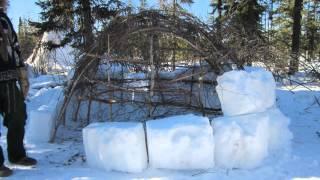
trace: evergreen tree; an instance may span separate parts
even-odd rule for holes
[[[210,14],[212,15],[213,24],[220,24],[222,16],[222,12],[224,4],[225,3],[221,0],[211,0],[210,5],[212,8],[212,10]]]
[[[218,27],[214,33],[218,30],[217,34],[223,36],[217,39],[225,41],[229,44],[226,45],[234,49],[238,55],[239,65],[245,64],[250,66],[253,63],[251,62],[259,59],[257,52],[254,51],[254,49],[263,46],[264,38],[262,34],[261,21],[261,16],[264,11],[264,7],[256,0],[249,0],[245,1],[226,1],[223,6],[224,7],[221,11],[221,16],[218,22]],[[220,23],[223,23],[226,27],[222,30],[220,30]],[[224,33],[218,33],[221,31],[225,31],[229,32],[228,34]]]
[[[17,32],[20,47],[21,53],[22,58],[26,60],[32,53],[36,45],[39,40],[39,37],[35,35],[34,36],[35,29],[28,24],[28,20],[24,19],[23,20],[20,16],[19,20],[18,29],[18,34]]]
[[[100,29],[101,22],[107,22],[111,18],[115,16],[122,5],[121,0],[110,0],[106,1],[96,0],[70,0],[66,1],[62,0],[40,0],[36,3],[42,8],[41,17],[42,22],[32,22],[31,24],[39,30],[38,33],[40,34],[47,31],[61,31],[66,33],[66,36],[64,40],[60,45],[62,46],[67,43],[72,42],[74,47],[78,48],[81,50],[88,50],[92,44],[94,44],[95,39],[94,30]],[[56,46],[52,45],[54,47]]]
[[[306,51],[307,59],[310,60],[314,60],[315,58],[315,53],[317,49],[317,45],[320,43],[319,38],[319,33],[318,33],[320,29],[319,15],[320,11],[319,6],[319,1],[315,0],[307,0],[305,4],[306,9],[305,7],[306,12],[303,14],[305,14],[305,18],[303,18],[302,23],[304,27],[305,33],[303,33],[305,37],[301,40],[303,40],[302,45],[305,51]]]
[[[295,52],[297,49],[297,37],[293,43],[293,37],[294,13],[295,1],[285,0],[278,0],[273,2],[274,11],[272,21],[272,28],[269,29],[270,40],[273,45],[283,53],[283,64],[288,64],[294,65],[294,59],[295,57],[296,63],[300,63],[297,60],[298,56],[302,56],[308,59],[316,59],[317,56],[320,56],[315,52],[319,52],[319,29],[320,25],[319,16],[319,2],[316,0],[308,0],[304,1],[304,4],[301,4],[301,14],[299,40],[299,51],[297,55],[293,54],[292,48],[295,46]],[[297,65],[294,69],[291,65],[290,73],[297,71]],[[290,58],[285,56],[291,54],[293,55]],[[298,36],[296,32],[295,37]],[[288,58],[290,61],[288,63]]]
[[[248,34],[254,34],[259,33],[259,32],[261,29],[260,19],[261,15],[264,10],[264,8],[259,4],[257,0],[248,0],[246,4],[242,6],[240,6],[238,15],[239,21],[243,26]]]

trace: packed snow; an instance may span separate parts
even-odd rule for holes
[[[292,135],[289,129],[289,119],[282,114],[275,106],[275,82],[271,73],[261,68],[251,68],[244,71],[231,71],[224,74],[218,78],[218,84],[217,89],[223,112],[225,116],[217,118],[213,120],[213,126],[215,134],[215,159],[218,166],[231,169],[236,168],[250,169],[255,168],[263,164],[264,160],[271,154],[280,153],[278,150],[287,151],[290,147]]]
[[[63,96],[63,90],[60,86],[55,88],[51,89],[52,93],[52,95],[46,105],[42,105],[37,109],[30,111],[29,116],[27,135],[27,140],[33,142],[49,142],[55,123],[56,118],[62,104]]]
[[[267,149],[268,155],[258,167],[249,170],[241,168],[221,168],[217,162],[213,168],[198,170],[172,170],[148,168],[138,173],[130,173],[94,168],[88,164],[89,160],[86,155],[82,137],[82,128],[73,125],[61,126],[55,144],[50,144],[26,141],[26,146],[29,156],[37,158],[39,164],[34,168],[25,168],[13,165],[7,162],[5,164],[14,170],[14,174],[9,179],[71,179],[157,179],[161,180],[168,179],[179,179],[183,180],[194,179],[208,180],[215,179],[308,179],[320,179],[320,132],[320,115],[319,106],[316,99],[320,97],[320,91],[319,84],[307,84],[304,86],[278,86],[276,92],[277,100],[272,108],[268,108],[269,116],[275,117],[268,119],[271,130],[282,129],[288,126],[288,120],[285,116],[290,119],[289,129],[293,134],[291,154],[285,148],[289,131],[282,131],[270,132],[273,136],[269,136]],[[28,110],[28,125],[32,120],[30,116],[31,111],[38,110],[41,106],[46,105],[54,98],[55,87],[45,85],[48,81],[55,81],[59,87],[64,79],[56,75],[55,78],[41,76],[30,80],[31,86],[36,83],[44,85],[32,88],[26,102]],[[255,132],[253,127],[257,127],[258,122],[250,124],[252,131],[247,131],[248,124],[237,119],[236,127],[241,129],[242,136],[249,136],[248,132],[251,134]],[[6,129],[2,125],[1,134],[1,146],[6,150]],[[217,148],[217,137],[219,134],[214,130],[215,151]],[[280,158],[276,155],[283,151],[284,156]],[[282,114],[278,113],[275,107],[278,107]],[[212,119],[214,127],[217,119]],[[266,111],[253,114],[265,114]],[[252,115],[246,114],[240,116],[250,116]],[[235,118],[226,116],[221,118]],[[217,155],[213,158],[217,161]],[[215,155],[220,152],[214,151]],[[28,134],[30,130],[26,128]],[[228,127],[229,124],[223,124]],[[254,139],[252,135],[249,138]]]
[[[87,160],[89,165],[94,168],[98,168],[103,169],[109,171],[114,170],[118,171],[135,173],[140,172],[147,168],[147,155],[144,131],[142,123],[126,122],[128,123],[120,122],[108,122],[104,123],[94,123],[90,125],[83,129],[83,139]]]
[[[147,139],[148,145],[150,166],[153,168],[178,169],[203,169],[212,168],[214,165],[214,145],[212,129],[209,122],[209,119],[205,117],[200,117],[190,114],[191,115],[186,115],[171,117],[163,119],[150,121],[147,122]]]
[[[233,71],[227,72],[217,78],[218,85],[216,88],[224,115],[230,116],[253,113],[259,112],[263,112],[268,109],[275,105],[275,89],[276,85],[272,73],[259,68],[252,68],[245,71]]]
[[[292,135],[288,129],[289,121],[278,109],[271,109],[266,112],[235,116],[227,116],[214,119],[213,124],[215,135],[215,159],[218,166],[231,169],[234,168],[241,168],[250,169],[255,168],[263,164],[264,160],[271,154],[274,154],[276,150],[282,150],[282,153],[289,153],[290,142]]]
[[[29,94],[27,98],[27,104],[28,116],[26,128],[26,136],[25,140],[29,142],[36,143],[47,143],[50,139],[53,128],[55,124],[56,117],[59,112],[63,99],[64,95],[62,86],[65,81],[65,77],[60,75],[44,75],[36,77],[30,79],[31,86],[30,87]]]
[[[254,168],[261,164],[263,159],[267,157],[268,153],[268,144],[266,143],[268,140],[268,119],[260,114],[255,114],[253,115],[247,115],[239,117],[226,117],[218,118],[214,120],[215,141],[216,146],[215,151],[215,159],[217,166],[230,169],[235,168]]]

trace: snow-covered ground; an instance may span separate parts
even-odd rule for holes
[[[140,173],[136,173],[108,172],[91,168],[87,165],[82,138],[82,129],[70,126],[60,128],[55,144],[26,142],[26,147],[30,156],[37,158],[39,164],[34,168],[28,168],[13,166],[7,163],[8,166],[14,169],[14,175],[7,179],[82,179],[152,179],[156,180],[169,179],[199,179],[203,180],[210,179],[283,179],[320,179],[320,105],[316,102],[315,97],[320,97],[320,86],[310,85],[306,87],[284,86],[279,86],[276,91],[277,99],[277,105],[284,114],[291,119],[290,129],[294,137],[292,143],[291,154],[279,159],[269,158],[260,167],[248,170],[234,169],[224,169],[218,168],[199,170],[174,170],[154,169],[150,168]],[[63,81],[63,77],[53,76],[43,76],[31,80],[32,86],[27,102],[29,113],[34,110],[47,103],[54,97],[55,90],[52,88],[62,85]],[[6,145],[5,136],[6,129],[2,127],[1,145],[5,149]]]

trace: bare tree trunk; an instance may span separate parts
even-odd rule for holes
[[[174,34],[174,43],[173,54],[172,63],[172,67],[173,71],[175,71],[176,57],[176,56],[177,40],[175,36]],[[176,6],[177,4],[176,0],[173,0],[173,9],[174,23],[176,27],[176,14],[177,8]]]
[[[93,28],[93,22],[91,12],[91,7],[90,0],[80,0],[80,4],[82,8],[82,27],[81,27],[83,35],[84,41],[84,49],[87,50],[89,49],[94,41]]]
[[[274,9],[273,11],[274,4],[273,0],[270,0],[270,7],[268,21],[268,28],[269,26],[268,31],[268,40],[270,43],[272,36],[271,38],[271,33],[270,33],[273,29],[273,13]]]
[[[295,0],[295,3],[293,13],[293,17],[292,36],[292,42],[291,57],[289,70],[289,74],[291,74],[291,75],[297,72],[299,67],[299,57],[300,43],[301,25],[301,21],[302,17],[301,13],[303,6],[303,0]]]

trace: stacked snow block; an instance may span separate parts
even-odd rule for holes
[[[149,153],[149,159],[150,167],[154,168],[177,169],[181,169],[185,170],[190,169],[206,169],[214,166],[214,143],[212,129],[210,125],[209,119],[205,117],[201,117],[190,114],[191,115],[187,115],[171,117],[159,120],[147,121],[147,141]]]
[[[249,169],[257,167],[271,154],[276,152],[276,150],[288,149],[292,135],[288,128],[289,123],[289,119],[284,116],[275,106],[275,82],[271,73],[262,69],[250,69],[246,71],[232,71],[224,74],[218,78],[218,85],[216,89],[221,103],[222,110],[225,116],[223,117],[215,118],[212,122],[215,138],[215,159],[216,165],[225,168],[238,168]]]
[[[83,138],[85,150],[86,155],[88,164],[92,167],[102,169],[109,171],[113,170],[118,171],[134,173],[142,172],[143,170],[147,168],[147,154],[144,130],[142,123],[120,122],[108,122],[106,123],[94,123],[90,125],[83,129]]]
[[[57,87],[50,90],[52,96],[49,102],[42,102],[45,103],[38,108],[39,109],[34,110],[29,113],[29,117],[27,129],[27,140],[31,142],[38,143],[45,143],[49,142],[53,129],[54,129],[55,121],[59,112],[59,110],[62,104],[63,98],[63,88],[61,87]]]
[[[217,84],[216,90],[218,94],[221,105],[222,110],[225,116],[231,116],[262,112],[274,106],[275,102],[275,91],[276,85],[272,73],[266,71],[262,69],[250,69],[245,71],[232,71],[225,73],[221,76],[217,78],[218,86]]]

